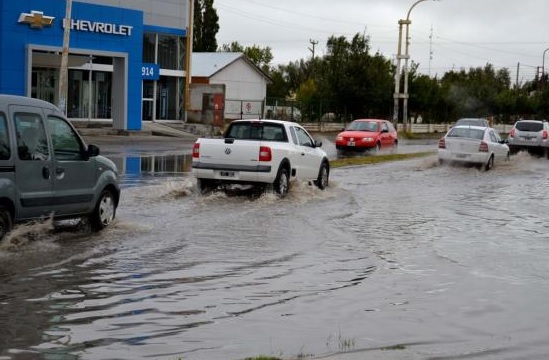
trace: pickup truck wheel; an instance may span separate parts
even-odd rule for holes
[[[277,177],[274,183],[273,184],[274,192],[281,197],[285,197],[287,194],[289,190],[289,177],[287,169],[283,167],[279,169]]]
[[[329,172],[327,164],[324,161],[321,165],[319,172],[318,177],[316,181],[316,185],[319,189],[323,190],[328,186],[329,180]]]
[[[201,195],[206,195],[210,193],[214,190],[214,185],[212,181],[205,179],[197,179],[197,187]]]
[[[103,229],[112,223],[115,217],[116,209],[116,201],[113,194],[110,190],[106,189],[102,192],[93,212],[90,217],[90,223],[93,231],[99,231]]]
[[[0,205],[0,241],[10,232],[13,225],[13,223],[11,215],[8,209],[7,209],[3,206]]]

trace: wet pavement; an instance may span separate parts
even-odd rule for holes
[[[98,234],[89,234],[86,228],[70,223],[54,231],[48,222],[20,227],[0,247],[0,359],[238,359],[266,355],[282,358],[381,359],[546,359],[549,353],[549,315],[545,309],[549,292],[549,226],[546,221],[549,161],[518,153],[510,162],[485,173],[472,168],[437,166],[436,156],[401,162],[333,169],[330,187],[324,191],[296,182],[287,198],[281,200],[270,194],[255,198],[217,193],[207,196],[196,195],[187,157],[192,143],[157,143],[153,139],[146,145],[102,144],[102,152],[124,166],[122,200],[113,226]],[[410,144],[410,151],[436,149],[436,144]]]

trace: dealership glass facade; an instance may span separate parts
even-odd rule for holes
[[[143,62],[159,64],[162,73],[158,80],[143,80],[143,120],[184,120],[184,109],[185,83],[182,73],[185,69],[185,38],[181,36],[153,33],[145,33],[143,37]]]
[[[70,42],[68,60],[68,92],[65,109],[70,119],[105,120],[112,119],[113,127],[139,131],[142,120],[184,120],[186,19],[186,2],[176,3],[172,0],[158,0],[142,1],[138,4],[132,0],[74,0],[72,9]],[[65,0],[28,0],[21,2],[0,1],[0,51],[11,54],[0,58],[0,93],[24,95],[42,99],[55,104],[59,104],[61,53],[63,42],[63,19],[65,12]]]

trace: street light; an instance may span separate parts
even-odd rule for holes
[[[397,53],[397,67],[395,75],[394,111],[393,116],[393,120],[396,124],[398,122],[399,106],[400,99],[403,99],[403,122],[404,130],[408,131],[408,100],[409,96],[408,91],[408,78],[409,72],[408,67],[410,38],[409,37],[409,25],[411,24],[410,15],[413,8],[420,3],[428,0],[418,0],[408,9],[406,20],[398,20],[399,28],[399,37]],[[404,90],[402,94],[400,91],[400,73],[401,59],[405,59],[404,68]],[[402,47],[402,26],[406,24],[406,30],[405,34],[406,38],[405,53],[403,56],[401,51]]]
[[[549,52],[549,48],[545,49],[543,53],[542,68],[542,80],[543,80],[545,73],[544,68],[545,60],[545,56],[547,52],[548,50]]]

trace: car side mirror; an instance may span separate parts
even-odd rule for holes
[[[98,146],[91,144],[89,144],[87,150],[87,155],[90,157],[94,157],[99,155],[100,154],[100,150]]]
[[[381,133],[388,133],[388,129],[382,129]]]
[[[315,140],[314,145],[314,147],[322,147],[322,141]]]

